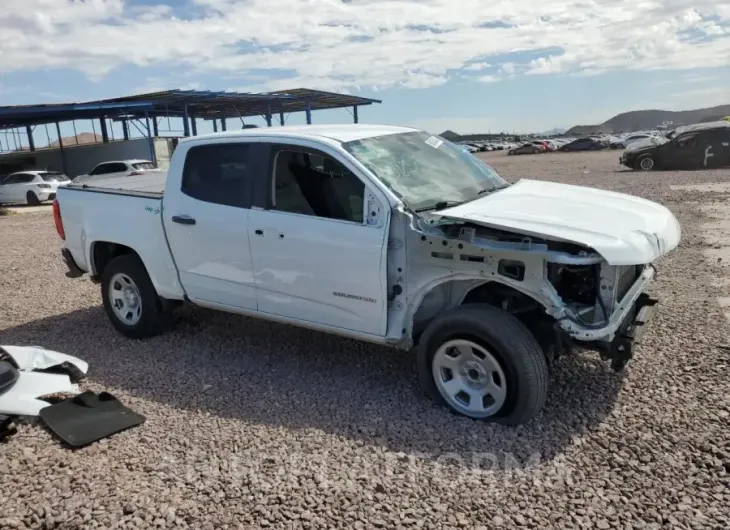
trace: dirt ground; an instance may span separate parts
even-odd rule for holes
[[[146,424],[77,451],[65,449],[38,425],[27,424],[0,449],[0,528],[434,528],[675,528],[730,529],[730,340],[723,308],[729,306],[730,171],[636,173],[621,168],[616,152],[556,153],[510,157],[499,151],[483,157],[508,179],[535,178],[631,193],[663,203],[677,215],[684,234],[679,248],[660,260],[652,292],[662,304],[636,356],[622,374],[614,374],[595,354],[581,353],[560,361],[552,377],[547,405],[536,421],[516,429],[460,418],[432,404],[418,389],[412,355],[291,327],[189,307],[183,308],[176,329],[149,341],[128,341],[113,330],[101,307],[99,288],[85,279],[66,279],[59,252],[60,242],[48,212],[0,217],[0,344],[37,344],[81,357],[91,364],[84,388],[109,391],[147,418]]]

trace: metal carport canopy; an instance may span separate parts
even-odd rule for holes
[[[307,112],[307,123],[311,122],[311,111],[353,107],[356,122],[357,107],[382,102],[379,100],[343,94],[299,88],[285,91],[262,93],[217,92],[193,90],[172,90],[87,102],[38,105],[0,106],[0,129],[4,129],[75,120],[114,118],[139,119],[158,117],[172,117],[212,119],[239,118],[262,116],[269,122],[274,114]]]

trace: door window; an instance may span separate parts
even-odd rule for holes
[[[288,147],[274,148],[271,206],[274,210],[359,223],[363,224],[363,209],[365,186],[363,182],[342,164],[328,155],[312,150],[305,150]]]
[[[250,160],[250,144],[227,144],[207,145],[192,147],[187,153],[183,170],[181,191],[194,199],[217,204],[238,207],[250,207],[250,193],[252,181],[252,172]]]
[[[687,135],[689,136],[682,137],[677,141],[679,148],[690,148],[696,146],[697,140],[697,135]]]
[[[91,175],[97,175],[104,174],[110,172],[108,169],[109,165],[110,164],[101,164],[97,166],[88,174]]]
[[[123,163],[110,163],[112,164],[108,164],[108,168],[107,173],[109,173],[126,172],[128,169],[127,164]]]

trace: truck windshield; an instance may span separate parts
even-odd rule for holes
[[[465,202],[476,198],[484,193],[509,185],[495,170],[463,148],[441,138],[422,131],[381,136],[343,143],[343,147],[374,174],[412,209],[424,209],[439,204],[449,204]]]

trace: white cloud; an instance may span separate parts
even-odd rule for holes
[[[500,81],[501,79],[499,76],[495,75],[485,75],[477,78],[478,82],[486,84],[493,83]]]
[[[727,65],[730,54],[730,3],[705,0],[648,0],[640,2],[625,0],[557,0],[533,3],[529,8],[508,0],[495,0],[486,12],[479,0],[461,0],[457,9],[448,0],[362,0],[347,3],[337,0],[182,0],[177,9],[187,9],[184,17],[165,4],[139,6],[120,0],[4,0],[0,16],[0,72],[53,68],[71,68],[97,80],[122,65],[176,68],[192,74],[216,73],[234,78],[233,84],[275,89],[300,85],[336,90],[398,86],[424,88],[445,83],[460,71],[481,73],[480,82],[497,82],[496,74],[598,73],[620,69],[687,69]],[[246,72],[272,69],[291,71],[293,78],[262,82]],[[521,61],[514,51],[551,50],[531,60]]]

